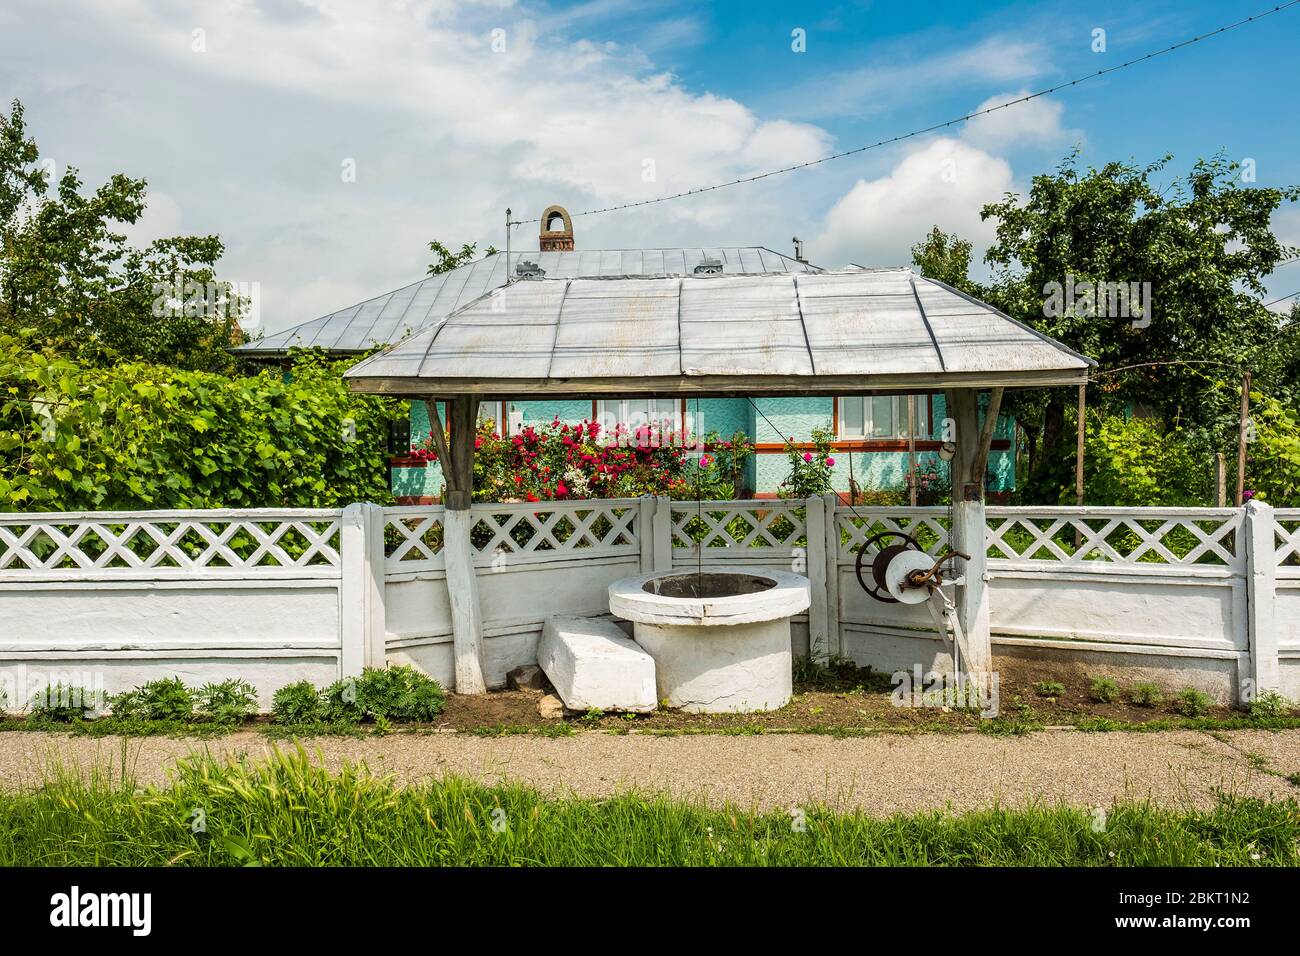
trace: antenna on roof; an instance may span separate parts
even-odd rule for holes
[[[508,207],[505,212],[506,226],[506,284],[511,283],[511,264],[510,259],[511,237],[512,225],[511,218],[512,210]]]
[[[803,242],[796,236],[791,239],[794,245],[794,256],[796,260],[801,263],[806,263],[807,261],[803,255]]]

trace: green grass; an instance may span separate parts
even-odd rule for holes
[[[95,738],[114,737],[143,737],[156,736],[210,739],[227,735],[243,729],[242,725],[227,723],[173,720],[123,719],[110,716],[91,720],[81,719],[66,721],[30,716],[24,718],[0,718],[0,731],[33,731]]]
[[[487,787],[456,779],[405,787],[356,767],[331,775],[297,749],[258,763],[219,763],[205,756],[180,763],[167,787],[138,789],[127,770],[100,767],[88,778],[54,769],[38,791],[0,793],[0,865],[606,865],[1054,865],[1211,866],[1300,864],[1300,806],[1293,800],[1273,803],[1224,797],[1212,810],[1174,812],[1141,802],[1109,807],[1104,828],[1094,831],[1091,808],[1043,807],[1020,810],[994,809],[957,815],[926,813],[879,820],[806,806],[802,829],[788,812],[753,813],[672,801],[666,797],[632,794],[603,799],[547,799],[522,786]]]

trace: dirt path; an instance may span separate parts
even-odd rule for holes
[[[554,794],[602,795],[631,788],[765,808],[821,803],[883,815],[895,812],[1063,801],[1080,806],[1105,806],[1119,798],[1148,798],[1172,807],[1211,805],[1218,791],[1276,799],[1300,796],[1300,789],[1282,778],[1300,771],[1300,731],[1122,733],[1043,732],[1023,737],[931,734],[842,739],[814,735],[702,736],[616,736],[592,731],[561,739],[526,736],[489,738],[447,733],[366,738],[315,738],[304,745],[333,767],[350,760],[410,781],[452,773],[488,782],[511,778]],[[0,787],[33,786],[52,759],[80,768],[120,764],[121,742],[25,732],[0,733]],[[217,754],[265,754],[275,745],[260,734],[245,732],[210,741],[151,738],[128,740],[128,759],[141,783],[161,782],[175,757],[206,748]]]

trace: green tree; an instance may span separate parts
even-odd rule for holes
[[[0,324],[10,333],[32,328],[46,341],[86,359],[108,363],[123,357],[199,369],[228,369],[233,361],[226,348],[245,339],[238,324],[248,305],[229,284],[216,279],[215,264],[225,250],[218,236],[159,239],[143,249],[132,247],[118,228],[138,221],[146,207],[146,181],[116,174],[87,194],[76,167],[68,166],[55,181],[28,131],[23,106],[15,99],[9,116],[0,117]]]
[[[969,278],[972,244],[959,238],[956,234],[946,234],[936,225],[923,241],[913,245],[911,252],[913,265],[917,266],[923,276],[938,280],[976,297],[982,296],[985,290]]]
[[[445,273],[474,260],[477,254],[477,243],[463,243],[459,251],[453,250],[435,238],[428,245],[429,250],[437,256],[437,261],[428,266],[427,274],[431,275]],[[498,250],[493,246],[489,245],[483,255],[488,256],[496,254]]]
[[[1248,369],[1280,331],[1279,316],[1263,306],[1264,280],[1283,260],[1300,252],[1279,242],[1271,230],[1271,216],[1283,203],[1300,199],[1300,189],[1243,186],[1236,164],[1219,157],[1198,161],[1187,175],[1160,188],[1152,180],[1166,169],[1169,157],[1143,167],[1120,162],[1080,171],[1075,153],[1050,174],[1034,177],[1027,199],[1011,194],[984,207],[982,217],[997,221],[996,238],[985,257],[996,273],[986,298],[1007,313],[1099,361],[1104,388],[1091,390],[1096,400],[1113,409],[1140,407],[1149,410],[1167,429],[1184,428],[1188,445],[1204,458],[1231,445],[1235,418],[1235,399],[1217,381],[1228,370]],[[1064,389],[1020,394],[1008,404],[1039,449],[1030,478],[1030,497],[1056,501],[1064,478],[1062,464],[1072,456],[1073,436],[1066,433],[1066,409],[1075,396]],[[1116,317],[1100,296],[1056,296],[1054,285],[1083,288],[1089,283],[1149,283],[1150,295],[1129,317]],[[1049,308],[1055,296],[1060,309]]]

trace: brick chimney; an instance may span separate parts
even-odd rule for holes
[[[551,205],[545,210],[540,219],[541,225],[539,236],[539,250],[543,252],[552,251],[573,251],[575,247],[572,222],[567,210],[558,205]]]

